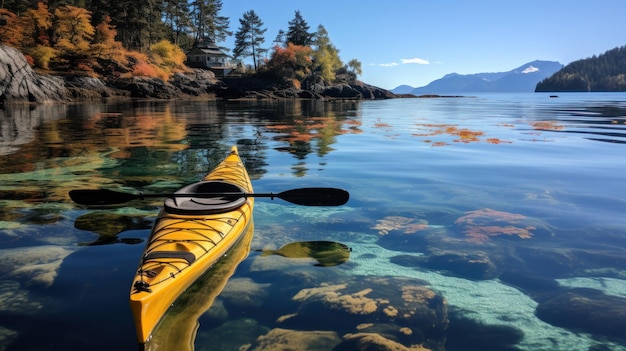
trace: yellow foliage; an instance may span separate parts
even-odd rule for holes
[[[38,45],[30,51],[30,56],[34,59],[36,67],[44,69],[49,69],[49,64],[52,59],[56,57],[58,51],[48,46]]]
[[[95,33],[95,28],[90,24],[91,14],[87,9],[67,5],[58,7],[54,12],[56,20],[55,33],[57,37],[56,47],[62,51],[72,54],[85,54],[89,49],[91,40]]]
[[[126,51],[120,42],[115,40],[117,33],[114,27],[110,24],[111,18],[107,15],[104,20],[95,27],[95,34],[93,42],[90,49],[91,55],[97,58],[101,58],[111,60],[123,65],[127,65],[129,60],[125,57]]]
[[[150,51],[154,60],[157,65],[164,66],[172,68],[179,68],[183,66],[186,59],[186,55],[184,53],[181,48],[173,44],[167,40],[162,40],[157,43],[150,46]]]
[[[20,22],[22,27],[22,40],[21,45],[23,48],[30,47],[37,45],[42,45],[49,46],[50,42],[49,29],[52,28],[53,22],[53,16],[48,9],[47,5],[42,2],[38,2],[38,5],[36,9],[32,8],[28,9],[20,18]]]

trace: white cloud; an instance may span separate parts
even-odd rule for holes
[[[427,60],[421,58],[415,57],[413,58],[405,59],[401,59],[401,62],[404,64],[422,64],[427,65],[431,63]]]
[[[390,62],[392,63],[370,63],[369,66],[389,67],[394,67],[399,65],[399,64],[395,62]]]
[[[420,64],[427,65],[431,63],[427,60],[415,57],[416,58],[404,59],[400,59],[401,63],[396,62],[384,63],[371,63],[370,66],[389,67],[395,67],[400,65],[401,64]]]

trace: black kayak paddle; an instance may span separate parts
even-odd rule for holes
[[[140,193],[135,194],[104,189],[79,189],[70,191],[69,196],[75,203],[90,206],[99,206],[120,204],[139,199],[162,197],[168,198],[175,197],[189,197],[204,198],[227,197],[237,198],[241,197],[278,198],[294,204],[309,206],[339,206],[345,204],[349,199],[349,194],[346,190],[334,188],[325,188],[316,187],[312,188],[302,188],[289,190],[278,193],[239,193],[235,192],[219,193],[191,193],[147,194]]]

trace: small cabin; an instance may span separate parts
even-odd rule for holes
[[[191,67],[208,69],[215,73],[216,76],[224,77],[230,74],[238,65],[232,61],[229,56],[220,49],[211,38],[205,38],[200,41],[196,42],[191,50],[187,53],[187,65]]]

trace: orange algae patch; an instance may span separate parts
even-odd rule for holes
[[[527,219],[523,215],[489,209],[489,208],[466,212],[465,215],[456,220],[455,223],[464,226],[463,231],[469,242],[482,243],[486,242],[492,237],[504,235],[509,236],[516,236],[522,239],[529,239],[533,237],[531,231],[537,229],[533,226],[517,226],[521,221]]]
[[[479,243],[483,243],[489,240],[490,237],[498,236],[500,235],[517,236],[522,239],[528,239],[532,238],[532,234],[530,231],[537,228],[530,226],[523,228],[511,226],[473,226],[466,229],[464,233],[467,237],[467,241],[472,242]]]
[[[479,130],[472,130],[468,128],[458,128],[458,126],[449,124],[430,124],[427,123],[423,124],[417,124],[418,127],[422,127],[429,130],[423,133],[413,133],[412,136],[419,137],[430,137],[438,135],[447,135],[459,138],[452,140],[455,142],[468,143],[481,141],[480,137],[484,136],[486,132]],[[496,138],[489,138],[485,140],[491,144],[497,144],[506,143]],[[432,146],[445,146],[450,144],[440,141],[432,143]],[[429,138],[426,142],[431,142]]]
[[[467,129],[462,129],[458,130],[458,129],[453,132],[448,134],[459,136],[461,138],[453,141],[458,142],[468,143],[473,142],[478,142],[481,140],[477,137],[484,135],[484,132],[480,131],[474,131]]]
[[[473,225],[478,221],[484,220],[488,220],[492,221],[495,220],[511,222],[516,222],[525,219],[526,217],[520,214],[515,214],[502,211],[498,211],[487,208],[479,209],[480,210],[469,211],[465,213],[466,215],[461,217],[454,222],[457,224],[463,223]]]
[[[428,222],[421,220],[416,223],[414,219],[398,216],[389,216],[382,219],[378,220],[376,225],[370,229],[378,230],[379,235],[384,235],[388,234],[391,230],[401,230],[405,234],[412,234],[418,231],[424,230],[428,228]]]
[[[561,125],[556,121],[536,121],[530,123],[533,128],[533,129],[538,130],[555,130],[553,131],[561,130],[565,129],[565,127]]]
[[[487,138],[486,141],[487,143],[494,144],[501,144],[505,143],[509,144],[512,142],[504,140],[503,140],[496,138]]]

